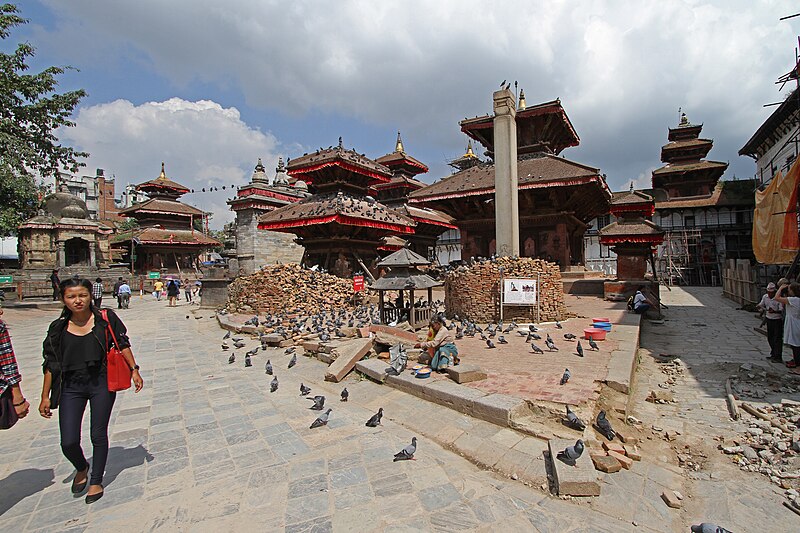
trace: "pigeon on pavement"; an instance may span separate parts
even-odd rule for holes
[[[604,410],[601,410],[598,414],[596,420],[596,424],[597,428],[609,441],[613,440],[616,434],[610,423],[607,418]]]
[[[301,383],[300,386],[300,392],[301,396],[305,396],[309,394],[311,390],[310,388]]]
[[[251,367],[252,365],[251,357],[249,353],[245,355],[245,367]]]
[[[584,353],[580,340],[578,340],[576,350],[578,356],[583,357],[584,357]]]
[[[225,340],[231,337],[231,334],[229,330],[223,337],[223,340]]]
[[[270,392],[273,393],[277,391],[278,389],[279,383],[277,377],[278,376],[274,376],[271,382],[270,387]]]
[[[269,375],[273,375],[273,368],[271,363],[269,359],[268,359],[265,364],[265,373]]]
[[[311,423],[310,429],[311,429],[327,425],[329,416],[332,410],[330,407],[327,411],[319,415],[315,421]]]
[[[567,333],[563,335],[566,340],[574,340],[576,337],[577,336],[571,333]]]
[[[562,376],[560,381],[560,385],[565,385],[569,380],[571,376],[571,374],[568,368],[566,368]]]
[[[591,336],[589,336],[588,341],[588,343],[591,349],[597,351],[599,351],[599,348],[597,344],[593,339]]]
[[[383,408],[379,408],[378,412],[371,417],[366,423],[365,426],[370,427],[376,427],[381,424],[381,420],[383,413]]]
[[[568,405],[566,407],[566,417],[567,425],[571,427],[576,430],[583,431],[586,427],[585,423],[570,409]]]
[[[228,360],[228,364],[233,364],[235,361],[235,353],[232,353],[229,358]]]
[[[242,342],[234,342],[233,344],[235,347],[240,349],[244,347],[246,344]]]
[[[491,339],[487,339],[486,342],[488,348],[492,349],[496,347],[494,343],[493,343]]]
[[[562,329],[563,327],[561,323],[557,320],[556,319],[555,326],[558,329]]]
[[[349,392],[346,387],[342,390],[341,394],[341,398],[340,401],[345,402],[347,402],[349,397]]]
[[[312,398],[308,398],[306,399],[313,400],[315,404],[310,407],[311,410],[322,410],[324,406],[325,400],[325,396],[319,395],[317,395]]]
[[[531,345],[532,351],[537,354],[543,354],[544,352],[541,348],[534,343],[532,341]]]
[[[289,362],[288,367],[289,368],[291,368],[296,365],[297,361],[297,359],[296,355],[293,355]]]
[[[500,335],[498,338],[498,342],[501,344],[508,344],[508,342],[503,335]]]
[[[229,350],[230,348],[227,344],[223,343],[221,346],[222,350],[225,351]]]
[[[566,448],[562,451],[557,453],[557,458],[563,462],[570,465],[574,465],[577,460],[582,454],[584,450],[584,444],[582,440],[578,439],[574,445]]]
[[[414,460],[414,455],[416,451],[416,445],[417,441],[416,437],[413,437],[411,444],[402,449],[401,451],[394,455],[394,462],[405,460]]]
[[[546,340],[545,343],[549,351],[558,351],[558,349],[554,343],[553,344],[552,340]]]
[[[711,523],[700,523],[702,524],[692,525],[691,524],[690,529],[692,533],[732,533],[732,532],[715,524]]]

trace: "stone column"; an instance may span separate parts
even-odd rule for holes
[[[495,114],[493,124],[494,133],[495,195],[496,256],[519,256],[519,224],[517,158],[517,138],[515,118],[516,112],[516,103],[513,94],[507,88],[493,93],[494,112]]]
[[[96,241],[89,242],[89,264],[90,268],[97,268],[98,266],[96,260],[97,255],[96,251],[97,245]]]
[[[56,258],[56,268],[63,268],[66,266],[65,247],[65,241],[57,241]]]

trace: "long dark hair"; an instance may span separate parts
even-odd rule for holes
[[[63,304],[63,300],[65,292],[68,288],[82,287],[86,288],[90,295],[92,294],[92,282],[88,279],[75,277],[71,277],[60,282],[59,286],[60,296]],[[65,304],[62,312],[62,316],[66,317],[72,314],[71,313]],[[89,307],[92,312],[94,312],[93,300],[90,296],[89,303]]]

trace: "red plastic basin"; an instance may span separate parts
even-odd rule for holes
[[[605,340],[606,336],[606,330],[598,328],[585,328],[584,331],[584,338],[587,339],[590,337],[596,341],[601,341]]]
[[[607,318],[592,318],[592,322],[594,323],[601,322],[605,322],[610,323],[610,320]]]

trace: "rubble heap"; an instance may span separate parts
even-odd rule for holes
[[[540,279],[539,295],[540,305],[540,321],[563,320],[572,316],[567,310],[564,301],[561,275],[558,265],[540,259],[503,257],[491,260],[481,260],[469,266],[462,266],[447,274],[445,278],[445,305],[449,316],[458,315],[480,323],[494,321],[499,319],[501,267],[503,278]],[[503,309],[503,319],[536,319],[536,310],[526,306],[508,306]]]
[[[228,312],[248,314],[255,313],[280,313],[285,312],[315,314],[325,310],[333,310],[352,309],[353,295],[352,281],[335,276],[306,269],[295,263],[265,266],[259,271],[247,276],[240,276],[230,284],[227,308]]]

